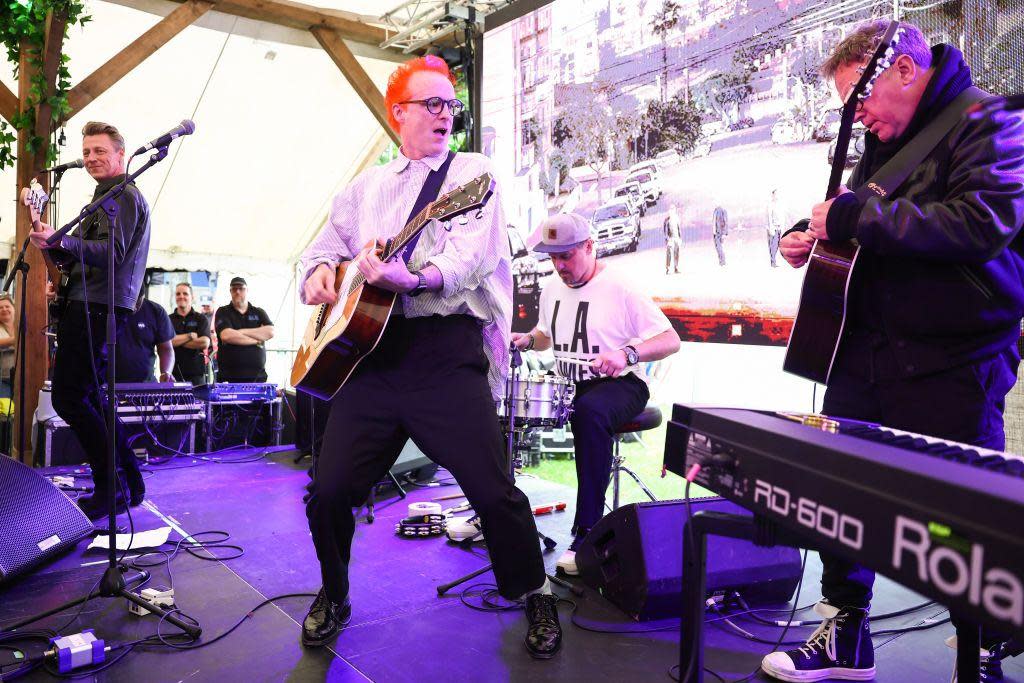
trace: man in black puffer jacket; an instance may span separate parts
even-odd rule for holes
[[[807,231],[791,230],[781,240],[780,251],[794,268],[805,264],[815,239],[842,241],[854,238],[862,245],[848,292],[847,324],[829,379],[823,406],[824,414],[876,422],[900,429],[999,450],[1004,449],[1003,412],[1005,395],[1015,382],[1019,356],[1015,346],[1024,309],[1024,246],[1019,235],[1024,219],[1024,119],[1016,112],[996,111],[963,117],[898,188],[886,197],[874,196],[863,201],[844,188],[836,198],[814,206]],[[872,94],[860,104],[856,118],[867,128],[865,152],[848,183],[858,189],[962,92],[972,86],[971,74],[959,50],[947,44],[929,48],[919,29],[906,23],[890,67],[876,80]],[[766,656],[761,666],[771,676],[791,681],[873,679],[875,668],[867,618],[874,576],[870,569],[823,554],[822,601],[814,608],[825,620],[803,647]],[[838,45],[821,70],[844,98],[851,91],[889,23],[883,20],[860,27]],[[981,680],[1000,681],[1004,645],[996,635],[983,634]]]

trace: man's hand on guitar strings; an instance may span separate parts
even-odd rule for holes
[[[779,246],[779,252],[783,257],[792,267],[797,268],[803,266],[807,261],[815,240],[808,232],[800,231],[795,231],[788,234],[781,239]]]
[[[29,233],[29,237],[33,245],[40,249],[49,249],[55,246],[47,245],[46,240],[56,232],[50,225],[43,223],[39,223],[39,228]]]
[[[835,199],[836,198],[832,198],[816,205],[812,209],[808,232],[814,239],[829,240],[826,226],[828,213]],[[851,192],[845,185],[839,188],[836,196]]]
[[[303,286],[306,304],[315,305],[325,303],[336,303],[338,295],[335,289],[335,269],[328,264],[322,263],[309,276]]]
[[[388,291],[399,293],[408,292],[418,285],[419,279],[409,271],[404,261],[401,258],[386,262],[381,261],[379,257],[381,247],[364,249],[355,262],[356,266],[366,279],[367,283]]]

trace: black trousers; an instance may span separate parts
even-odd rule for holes
[[[605,377],[578,382],[570,420],[575,445],[575,463],[578,483],[576,511],[572,532],[576,536],[584,536],[604,514],[605,495],[609,484],[613,453],[613,443],[615,430],[641,412],[649,399],[649,389],[644,381],[631,374],[614,378]]]
[[[512,600],[543,585],[546,577],[535,523],[527,497],[516,487],[510,473],[495,406],[487,381],[488,366],[478,322],[470,316],[452,315],[415,318],[393,317],[375,351],[363,362],[333,400],[306,510],[327,596],[338,603],[349,593],[348,570],[354,526],[352,508],[364,503],[372,486],[385,477],[409,437],[425,454],[455,477],[473,508],[480,516],[500,595]]]
[[[1001,451],[1005,446],[1003,415],[1006,395],[1016,381],[1019,358],[1013,347],[991,358],[924,376],[905,379],[886,379],[897,376],[897,362],[886,342],[875,337],[863,335],[846,338],[842,344],[824,397],[823,414],[880,423],[886,426]],[[822,593],[831,605],[839,606],[867,607],[871,599],[874,573],[866,567],[822,553]]]
[[[95,496],[102,497],[107,494],[107,434],[104,413],[105,395],[97,389],[97,380],[102,387],[106,382],[108,350],[106,344],[106,306],[90,304],[88,316],[82,302],[70,302],[60,320],[57,332],[57,346],[52,381],[52,402],[57,413],[71,428],[85,451],[93,473]],[[116,430],[116,465],[119,477],[126,477],[133,490],[139,490],[142,480],[137,460],[127,443],[124,431],[119,425]],[[127,317],[127,313],[119,311],[115,313],[119,335]],[[92,333],[93,354],[90,354],[89,329]]]

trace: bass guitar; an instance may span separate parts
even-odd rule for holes
[[[55,296],[49,303],[49,324],[52,328],[58,321],[66,304],[65,292],[67,283],[67,277],[66,273],[74,259],[72,254],[62,249],[54,247],[40,250],[45,263],[49,280],[53,285]],[[23,188],[20,194],[20,200],[29,210],[33,231],[41,231],[41,217],[49,201],[49,196],[40,184],[36,180],[32,180],[29,187]]]
[[[809,256],[796,316],[788,343],[783,368],[787,372],[823,384],[827,383],[845,324],[848,287],[860,248],[855,241],[839,242],[817,239]],[[868,62],[860,70],[860,77],[845,99],[826,198],[831,199],[837,195],[845,168],[852,128],[859,103],[869,97],[877,78],[889,67],[902,31],[897,21],[892,21]]]
[[[338,265],[335,276],[335,286],[338,296],[336,303],[318,305],[309,322],[292,368],[291,382],[294,387],[325,400],[331,399],[344,384],[359,364],[377,345],[389,320],[397,295],[392,292],[370,285],[350,260]],[[398,235],[387,242],[381,251],[380,258],[384,262],[401,258],[406,246],[433,220],[446,222],[484,206],[494,191],[494,181],[490,173],[484,173],[468,183],[440,197],[414,216]],[[365,248],[375,247],[375,242],[369,242]]]

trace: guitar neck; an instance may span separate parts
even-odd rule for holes
[[[386,260],[399,251],[423,229],[428,222],[427,217],[433,204],[429,204],[412,218],[402,231],[391,240],[389,248],[382,256],[382,260]]]

